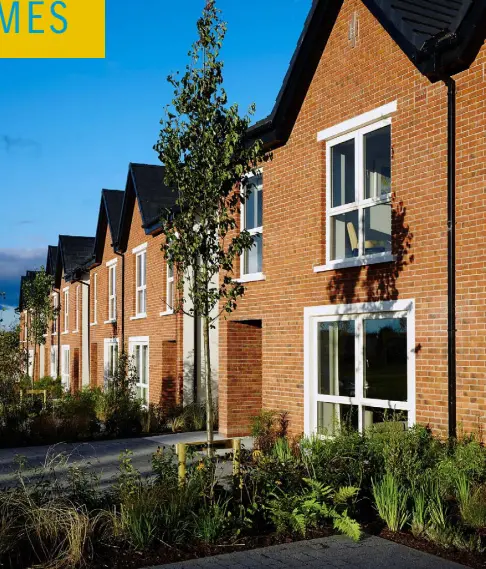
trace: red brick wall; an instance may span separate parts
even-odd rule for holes
[[[226,336],[222,346],[223,358],[226,367],[224,371],[224,383],[220,384],[219,395],[219,430],[229,436],[240,436],[248,434],[252,417],[258,415],[262,408],[262,334],[261,321],[246,322],[230,321],[225,328]]]
[[[137,202],[134,208],[127,248],[125,255],[125,342],[128,349],[130,337],[149,337],[149,380],[150,384],[149,395],[151,403],[160,404],[165,404],[165,397],[163,386],[168,368],[171,376],[177,372],[174,386],[169,391],[168,398],[171,402],[174,398],[173,388],[177,391],[177,401],[179,401],[182,390],[182,342],[177,341],[181,338],[182,314],[160,315],[167,310],[166,295],[166,263],[161,248],[163,241],[163,236],[153,236],[145,234]],[[146,291],[147,317],[140,319],[134,319],[136,315],[136,256],[132,250],[147,242],[146,257],[147,270],[146,279],[147,287]],[[164,361],[165,356],[163,347],[166,342],[177,342],[176,348],[178,355],[176,369],[172,369],[172,363],[167,365]],[[170,361],[174,358],[170,349],[168,356]]]
[[[264,167],[264,249],[263,270],[267,280],[248,284],[246,293],[230,321],[221,323],[221,345],[220,404],[223,408],[231,376],[229,340],[231,321],[261,319],[263,323],[262,345],[263,407],[290,411],[291,430],[296,433],[303,431],[304,407],[303,313],[306,306],[398,299],[416,299],[416,419],[444,432],[447,428],[447,91],[443,83],[432,84],[423,77],[359,0],[346,0],[328,42],[288,143],[274,152],[274,160]],[[396,100],[398,108],[392,119],[392,186],[394,210],[394,252],[398,257],[398,263],[317,273],[312,268],[325,263],[326,160],[324,143],[315,142],[319,131]],[[458,331],[458,418],[469,431],[485,418],[486,320],[484,309],[486,290],[482,277],[485,268],[482,245],[486,237],[484,190],[485,124],[484,69],[485,53],[484,48],[470,70],[458,75]],[[348,27],[355,10],[359,19],[359,37],[355,48],[348,41]]]
[[[91,356],[90,383],[92,387],[102,387],[104,383],[104,339],[118,338],[121,343],[122,288],[122,259],[114,253],[111,234],[108,226],[105,233],[105,240],[101,264],[90,272],[90,336]],[[105,264],[113,260],[117,260],[116,269],[116,283],[117,303],[116,310],[117,320],[116,324],[109,323],[108,299],[109,289],[108,281],[109,269]],[[95,293],[94,288],[95,274],[97,281],[96,291],[97,305],[95,316]],[[93,350],[97,355],[93,357]]]
[[[60,288],[60,299],[59,304],[60,308],[59,319],[60,341],[60,346],[58,355],[60,364],[59,366],[60,374],[62,373],[62,346],[70,346],[70,382],[71,392],[79,388],[82,376],[82,359],[80,355],[82,351],[82,338],[83,322],[82,299],[82,289],[83,285],[80,283],[72,283],[66,282],[62,277]],[[65,328],[64,309],[65,311],[64,290],[67,286],[69,290],[69,325],[67,331]],[[76,330],[76,290],[79,286],[79,313],[78,326]],[[78,355],[77,359],[75,356],[76,352]]]

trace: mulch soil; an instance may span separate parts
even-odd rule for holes
[[[234,552],[256,549],[296,541],[289,537],[283,538],[273,534],[261,535],[263,536],[246,537],[234,542],[216,546],[201,545],[193,548],[171,548],[162,544],[150,552],[138,553],[130,550],[111,547],[101,551],[91,566],[94,569],[135,569],[183,561]],[[424,539],[415,538],[412,534],[405,532],[394,533],[375,524],[371,524],[363,529],[368,533],[401,544],[414,549],[456,562],[475,569],[486,569],[486,555],[469,553],[451,548],[446,549]],[[306,540],[326,537],[336,534],[331,528],[317,531],[309,532]]]

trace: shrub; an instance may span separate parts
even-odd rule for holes
[[[63,386],[62,385],[61,378],[57,378],[55,379],[50,376],[45,376],[36,381],[34,385],[35,389],[43,390],[47,390],[47,395],[52,398],[57,399],[61,398],[64,392]]]
[[[254,447],[263,452],[269,452],[274,445],[276,440],[287,436],[288,426],[289,421],[287,412],[279,412],[272,410],[263,410],[260,414],[252,418],[251,434],[254,439]]]
[[[142,408],[141,401],[135,398],[135,386],[137,379],[136,370],[133,363],[124,352],[119,357],[117,369],[112,379],[107,383],[99,409],[104,419],[107,434],[117,437],[126,437],[140,434],[142,431]]]
[[[339,489],[337,492],[315,480],[305,479],[306,487],[299,493],[287,493],[279,489],[273,496],[268,505],[271,519],[278,534],[291,534],[305,537],[310,529],[317,528],[326,520],[332,520],[334,528],[355,540],[360,539],[361,531],[359,524],[347,515],[347,510],[342,506],[358,492],[357,488],[348,487]]]

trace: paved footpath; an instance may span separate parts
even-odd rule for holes
[[[99,476],[101,487],[107,487],[118,473],[120,454],[129,449],[132,453],[132,463],[144,477],[152,473],[151,464],[152,456],[159,446],[164,447],[170,447],[178,443],[204,441],[206,437],[206,432],[194,432],[146,437],[78,443],[60,443],[56,445],[45,446],[22,447],[7,449],[0,449],[0,488],[11,486],[17,483],[15,472],[17,467],[15,456],[21,456],[26,460],[29,471],[25,473],[29,479],[36,479],[40,475],[35,471],[43,466],[56,465],[55,471],[59,474],[65,472],[67,467],[76,465],[87,468],[93,473]],[[251,439],[243,439],[243,445],[246,449],[251,447]],[[215,440],[222,439],[219,435],[215,433]]]
[[[269,547],[250,551],[244,551],[161,566],[151,569],[261,569],[265,568],[286,569],[431,569],[464,569],[465,566],[449,561],[373,536],[367,536],[358,543],[354,542],[343,536],[332,537]]]

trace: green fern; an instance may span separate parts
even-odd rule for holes
[[[333,527],[345,535],[349,537],[355,541],[359,541],[362,533],[361,528],[358,522],[347,515],[347,513],[343,513],[333,519]]]
[[[334,504],[342,504],[346,503],[357,495],[360,489],[350,486],[347,487],[343,487],[338,489],[334,496]]]

